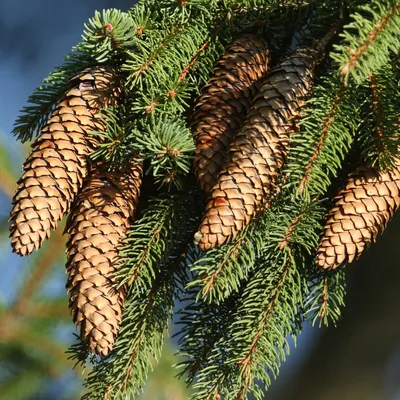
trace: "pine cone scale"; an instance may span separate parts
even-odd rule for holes
[[[10,217],[10,233],[13,250],[20,255],[26,255],[39,248],[45,238],[49,237],[48,227],[54,228],[68,210],[82,183],[87,174],[87,157],[95,146],[95,140],[88,137],[88,132],[93,130],[104,129],[97,115],[99,109],[107,104],[116,104],[120,95],[120,90],[116,90],[114,86],[120,82],[114,70],[107,67],[95,67],[73,78],[70,83],[72,86],[58,103],[42,130],[41,134],[32,145],[32,150],[23,167],[24,174],[19,181],[16,193],[13,200],[13,207]],[[23,235],[19,231],[19,226],[27,215],[41,224],[41,229]],[[82,83],[86,78],[92,83],[83,92],[80,88]],[[43,190],[42,199],[38,194],[36,187]],[[51,193],[51,199],[47,201],[48,193]],[[31,208],[28,213],[23,212],[27,208]],[[46,207],[50,207],[48,212],[44,212]],[[38,224],[31,227],[37,230]],[[107,81],[109,86],[105,85]]]
[[[400,206],[400,162],[396,160],[396,165],[393,169],[386,172],[379,172],[374,168],[366,166],[359,167],[354,173],[350,175],[346,187],[340,191],[333,201],[334,205],[328,213],[324,229],[316,255],[316,265],[323,269],[334,269],[343,264],[350,263],[359,258],[369,245],[374,242],[386,227],[388,222]]]
[[[289,136],[294,127],[295,119],[299,116],[300,110],[305,101],[304,97],[310,92],[313,82],[314,59],[306,53],[298,52],[268,73],[247,115],[243,125],[228,148],[227,155],[227,161],[220,173],[217,181],[211,190],[209,200],[199,230],[201,238],[199,242],[200,249],[207,250],[227,242],[236,236],[258,212],[267,207],[274,192],[281,169],[286,160],[286,155],[289,144]],[[210,234],[222,231],[213,225],[228,226],[225,208],[234,208],[231,200],[235,200],[235,214],[243,216],[231,229],[229,234],[215,236]],[[224,192],[224,212],[215,200],[221,198],[221,192]],[[224,189],[228,180],[239,190],[232,191]],[[214,216],[212,220],[209,218],[211,211]],[[219,221],[216,220],[215,215],[219,215]]]
[[[67,222],[67,231],[69,238],[67,245],[67,272],[69,277],[67,283],[67,289],[70,294],[70,307],[75,323],[80,329],[82,338],[87,343],[90,350],[101,356],[105,356],[111,351],[121,320],[125,293],[124,289],[117,290],[117,283],[114,276],[117,268],[118,248],[130,225],[130,221],[134,214],[137,206],[142,176],[142,167],[132,160],[128,171],[114,172],[107,171],[101,163],[93,166],[84,187],[74,203],[73,209]]]
[[[257,89],[259,80],[265,73],[268,67],[269,53],[266,43],[262,40],[253,35],[247,34],[236,39],[232,44],[228,46],[225,53],[215,66],[214,75],[204,88],[196,106],[192,118],[192,130],[196,145],[196,149],[194,162],[195,172],[201,187],[207,194],[215,182],[218,174],[224,163],[227,148],[234,135],[239,128],[250,106]]]

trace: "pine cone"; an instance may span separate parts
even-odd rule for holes
[[[392,170],[385,172],[379,172],[374,168],[366,166],[359,167],[355,172],[350,175],[345,188],[339,191],[333,202],[333,208],[328,212],[326,222],[317,252],[316,265],[321,269],[332,270],[345,263],[350,263],[359,258],[363,252],[371,243],[375,242],[379,234],[383,232],[387,224],[399,207],[400,203],[400,159]]]
[[[217,180],[218,171],[222,168],[226,153],[226,149],[236,132],[240,127],[258,89],[260,80],[267,70],[269,62],[269,51],[266,43],[263,39],[251,34],[243,34],[229,45],[220,60],[216,63],[213,76],[204,88],[195,108],[191,125],[196,147],[194,162],[195,172],[201,188],[208,193]]]
[[[211,190],[205,214],[201,223],[198,236],[200,249],[207,250],[224,243],[236,236],[239,230],[243,229],[262,207],[267,207],[275,187],[282,167],[286,160],[286,155],[289,142],[289,135],[293,131],[296,117],[298,117],[305,98],[309,93],[313,83],[314,58],[308,53],[299,51],[295,54],[270,71],[265,79],[255,100],[247,115],[243,125],[228,148],[226,164],[219,174],[217,182]]]
[[[115,70],[109,67],[99,66],[87,69],[70,81],[69,88],[63,98],[58,102],[47,123],[43,128],[39,137],[33,142],[31,152],[23,166],[24,173],[18,182],[17,190],[12,202],[13,206],[10,217],[10,234],[13,251],[22,256],[30,254],[34,249],[39,249],[43,241],[50,236],[50,232],[62,218],[63,214],[67,212],[87,173],[87,155],[94,150],[96,143],[86,132],[96,130],[105,130],[98,114],[99,109],[105,107],[116,104],[121,96],[121,83],[116,74]]]
[[[109,172],[100,164],[93,166],[82,190],[73,204],[66,228],[69,238],[67,245],[67,270],[68,276],[67,289],[70,294],[70,309],[75,323],[80,329],[82,339],[86,341],[91,351],[101,356],[106,356],[112,348],[120,326],[125,289],[117,290],[114,276],[117,266],[118,247],[126,233],[136,209],[139,198],[142,175],[142,167],[132,161],[128,171],[118,172]]]

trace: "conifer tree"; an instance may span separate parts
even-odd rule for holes
[[[68,249],[79,261],[79,284],[68,282],[73,299],[82,298],[84,303],[72,305],[77,323],[90,321],[93,337],[85,327],[82,339],[70,350],[78,361],[90,360],[94,366],[87,378],[85,399],[126,399],[140,393],[151,365],[159,356],[177,300],[181,309],[178,313],[181,376],[193,390],[192,399],[246,399],[250,394],[260,400],[289,353],[289,338],[296,340],[304,322],[337,323],[344,300],[344,266],[357,257],[382,232],[400,203],[398,176],[399,97],[400,2],[396,0],[373,1],[229,0],[142,0],[125,12],[113,9],[98,13],[86,24],[83,39],[35,92],[15,125],[14,133],[22,140],[29,140],[45,125],[26,163],[13,208],[22,212],[27,222],[12,213],[11,226],[12,237],[24,235],[30,218],[24,210],[32,206],[39,213],[55,208],[50,201],[33,202],[37,193],[46,200],[45,182],[36,177],[33,190],[28,175],[41,176],[42,170],[53,176],[52,165],[31,165],[29,159],[39,160],[40,142],[57,148],[57,138],[49,136],[55,115],[66,109],[59,100],[76,94],[68,82],[87,68],[118,72],[120,91],[109,85],[113,100],[95,111],[100,123],[82,132],[85,141],[95,144],[86,152],[59,150],[63,161],[78,154],[86,174],[67,196],[59,189],[63,202],[76,202],[69,217],[74,227]],[[113,183],[113,176],[123,177],[133,159],[144,172],[139,196],[139,180],[127,187]],[[122,299],[113,315],[97,311],[118,293],[125,298],[121,320]],[[99,181],[100,193],[91,194],[94,199],[107,193],[106,207],[98,208],[90,199],[93,179]],[[95,275],[113,281],[111,291],[96,289]],[[119,225],[119,240],[101,241],[98,226],[105,235]],[[23,256],[49,235],[44,233],[26,250],[18,251]],[[57,220],[71,207],[57,207]],[[75,267],[70,256],[66,267],[73,276]],[[93,207],[94,218],[85,219],[83,215]],[[103,334],[111,339],[99,347]],[[101,262],[112,253],[112,263]],[[100,176],[95,172],[99,164],[103,167]],[[72,177],[66,161],[65,175]],[[68,127],[64,124],[62,133],[68,136]],[[82,317],[80,306],[89,311]],[[87,241],[89,248],[78,247]]]

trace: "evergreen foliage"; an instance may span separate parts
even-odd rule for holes
[[[400,30],[399,26],[400,20],[400,6],[396,0],[374,0],[365,5],[361,6],[358,11],[353,14],[351,23],[347,25],[342,35],[344,40],[340,45],[336,45],[335,51],[331,57],[338,62],[340,73],[347,83],[350,73],[355,82],[360,84],[372,74],[377,72],[381,68],[390,61],[390,55],[392,52],[396,53],[400,50],[399,41]]]
[[[398,140],[399,136],[398,126],[399,94],[398,79],[392,66],[388,64],[376,73],[369,76],[369,80],[365,84],[367,92],[366,97],[367,101],[363,108],[362,123],[360,127],[360,134],[358,139],[364,159],[372,165],[384,170],[393,166],[393,154],[397,153]],[[376,134],[371,135],[372,131]]]
[[[314,96],[309,102],[309,108],[304,110],[304,116],[299,123],[299,131],[292,136],[296,145],[290,154],[287,172],[290,178],[286,186],[293,187],[302,196],[309,199],[312,195],[324,194],[330,185],[332,180],[340,168],[346,155],[350,149],[360,121],[360,101],[357,97],[357,92],[353,92],[350,87],[347,91],[341,83],[337,73],[329,72],[314,89]],[[352,119],[348,120],[348,115],[353,115]]]
[[[339,185],[347,165],[367,160],[382,169],[390,167],[397,152],[399,111],[398,66],[393,60],[400,47],[400,4],[397,0],[373,1],[366,5],[364,1],[192,0],[142,0],[127,12],[109,10],[96,14],[86,25],[82,41],[29,99],[30,103],[16,123],[14,133],[22,140],[30,140],[43,124],[71,76],[85,67],[97,63],[113,64],[123,71],[125,96],[124,105],[103,111],[107,128],[105,133],[92,132],[102,138],[93,158],[105,160],[116,169],[132,158],[144,163],[146,174],[140,215],[133,225],[120,251],[118,279],[127,296],[121,329],[112,354],[101,360],[91,359],[94,366],[87,379],[85,399],[127,399],[141,392],[148,372],[160,354],[176,300],[180,300],[179,335],[182,375],[194,390],[193,399],[246,399],[249,394],[260,400],[289,353],[291,340],[295,343],[305,321],[320,324],[337,323],[344,303],[345,281],[344,272],[317,272],[313,261],[320,231],[333,189]],[[202,253],[193,241],[204,206],[203,196],[198,191],[190,170],[194,147],[188,124],[193,101],[211,74],[213,65],[233,36],[239,31],[254,31],[270,42],[275,63],[300,46],[317,50],[316,84],[291,139],[291,149],[271,207],[263,211],[230,243]],[[81,345],[73,348],[79,360],[85,359],[87,354]]]

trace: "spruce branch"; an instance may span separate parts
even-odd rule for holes
[[[366,80],[370,75],[377,72],[381,67],[389,62],[390,51],[397,53],[400,49],[400,6],[397,0],[373,0],[367,5],[360,6],[359,11],[355,13],[351,16],[353,21],[345,27],[345,32],[341,35],[344,42],[334,46],[335,50],[331,55],[332,59],[336,61],[338,65],[341,77],[347,85],[350,75],[358,85]]]
[[[235,307],[233,321],[227,327],[223,338],[217,342],[207,360],[206,366],[198,372],[197,381],[193,386],[198,391],[192,398],[197,399],[211,399],[218,393],[226,399],[244,399],[249,389],[258,400],[263,393],[253,380],[255,377],[268,386],[270,379],[269,375],[264,369],[265,365],[273,375],[277,373],[278,366],[288,350],[287,335],[292,334],[299,328],[299,317],[296,303],[299,299],[299,295],[297,282],[298,276],[290,266],[287,256],[272,258],[268,268],[268,274],[265,273],[266,264],[263,265],[247,284]]]
[[[207,369],[210,361],[214,356],[215,347],[218,342],[223,342],[229,340],[227,333],[227,328],[233,321],[233,315],[232,311],[235,307],[239,298],[239,294],[235,293],[230,296],[223,302],[219,304],[215,302],[208,302],[201,298],[198,299],[199,295],[197,287],[186,291],[183,304],[183,308],[179,310],[179,321],[176,323],[181,326],[181,330],[175,335],[179,337],[179,343],[180,353],[184,359],[176,366],[183,370],[179,373],[179,377],[185,377],[188,385],[192,385],[198,374],[202,369]],[[197,258],[196,248],[191,248],[190,257]]]
[[[141,160],[150,160],[150,168],[148,172],[152,173],[155,179],[156,183],[170,187],[173,185],[181,189],[182,185],[182,177],[188,174],[191,166],[192,155],[194,152],[194,144],[192,136],[190,132],[186,127],[183,121],[166,116],[157,117],[151,116],[149,120],[145,120],[136,132],[136,142],[134,146],[140,154]]]
[[[341,100],[343,89],[341,88],[335,97],[326,117],[323,123],[321,134],[316,144],[315,149],[308,162],[304,169],[304,176],[300,179],[299,190],[300,194],[303,194],[306,187],[311,177],[311,171],[315,164],[317,159],[320,155],[333,121],[334,121]]]
[[[189,63],[186,65],[180,74],[178,78],[179,83],[185,80],[189,73],[200,57],[203,52],[208,48],[210,44],[210,40],[208,40],[204,42],[193,56]]]
[[[324,194],[341,166],[345,156],[349,150],[357,132],[360,119],[360,101],[353,93],[351,89],[346,89],[341,83],[336,73],[328,73],[315,88],[313,95],[303,113],[303,117],[299,123],[299,130],[294,133],[286,172],[289,178],[286,187],[292,187],[300,195],[308,199],[317,194]],[[351,120],[347,117],[352,114]]]
[[[141,52],[135,52],[129,53],[129,57],[125,64],[123,69],[127,71],[128,75],[127,85],[131,88],[129,89],[138,88],[142,89],[146,77],[152,72],[153,64],[157,58],[163,59],[167,43],[172,40],[181,28],[180,24],[169,28],[166,33],[161,33],[164,31],[155,30],[154,37],[150,36],[147,41],[143,41],[139,44]]]
[[[144,116],[158,112],[171,114],[184,112],[188,107],[188,101],[197,88],[200,81],[205,81],[208,77],[211,65],[222,49],[218,46],[218,41],[214,41],[212,45],[204,45],[212,34],[214,28],[201,20],[198,24],[183,26],[179,25],[172,28],[170,35],[159,44],[150,49],[149,53],[144,59],[138,60],[141,65],[135,67],[134,63],[128,60],[125,67],[128,71],[134,68],[138,69],[139,76],[144,75],[145,79],[140,91],[134,98],[132,110]],[[139,81],[135,85],[142,85]],[[133,76],[137,75],[134,71]]]
[[[301,327],[302,313],[308,291],[307,282],[303,276],[311,254],[318,240],[316,229],[322,216],[321,202],[315,201],[310,205],[304,202],[296,207],[287,206],[270,208],[269,213],[275,215],[274,224],[270,215],[265,226],[269,228],[264,233],[260,257],[256,257],[254,269],[250,273],[249,278],[240,282],[240,287],[223,301],[207,301],[199,296],[201,289],[191,289],[192,296],[198,303],[184,309],[184,340],[180,341],[183,354],[189,356],[189,361],[183,363],[184,370],[189,374],[189,380],[197,377],[193,387],[198,391],[193,395],[193,399],[212,399],[217,393],[227,399],[244,399],[248,390],[257,398],[261,398],[263,391],[256,384],[257,379],[268,387],[271,380],[270,374],[276,375],[280,364],[285,358],[289,348],[286,338],[288,334],[295,336]],[[264,365],[268,366],[268,371],[264,371]]]
[[[83,41],[81,46],[84,51],[91,54],[98,63],[110,62],[114,58],[119,58],[129,51],[136,47],[136,30],[132,19],[129,14],[120,11],[116,9],[107,9],[101,13],[96,11],[94,16],[84,25],[85,29],[82,36]]]
[[[366,92],[362,116],[362,123],[359,129],[359,135],[358,140],[364,160],[377,169],[384,171],[395,166],[395,157],[398,153],[399,134],[398,129],[400,104],[399,99],[400,92],[397,84],[398,80],[391,66],[387,65],[375,74],[370,76],[368,84],[365,85]]]
[[[28,105],[23,107],[16,121],[12,132],[17,138],[23,142],[30,140],[35,137],[46,122],[56,103],[66,91],[67,85],[72,77],[83,70],[94,61],[90,54],[79,54],[80,49],[79,45],[72,49],[72,53],[65,57],[64,64],[56,68],[48,77],[43,80],[43,85],[39,86],[28,98]]]
[[[341,315],[341,311],[344,305],[344,301],[346,285],[344,270],[338,270],[333,272],[322,272],[313,279],[310,280],[310,291],[304,307],[305,320],[312,322],[313,325],[318,324],[320,328],[323,325],[327,326],[331,323],[336,325]]]
[[[135,222],[124,240],[124,245],[120,250],[119,261],[120,267],[117,273],[117,278],[120,282],[119,287],[129,286],[132,292],[136,291],[141,292],[149,290],[153,281],[168,250],[173,218],[175,212],[176,202],[176,198],[170,196],[162,198],[155,198],[150,200],[148,208],[141,219]]]
[[[128,241],[138,237],[140,241],[137,252],[132,246],[126,246],[123,252],[122,261],[132,264],[128,265],[121,264],[120,279],[125,272],[126,285],[133,278],[128,294],[121,330],[116,342],[114,349],[110,356],[96,363],[86,382],[88,391],[82,399],[102,399],[106,398],[120,400],[133,396],[142,390],[149,370],[159,357],[172,313],[174,298],[178,298],[187,279],[185,269],[185,251],[188,240],[193,234],[198,218],[194,217],[199,206],[192,183],[188,181],[185,187],[194,196],[183,200],[179,195],[174,198],[152,200],[149,210],[133,229]],[[155,233],[154,221],[158,221],[162,209],[169,219],[163,221],[169,230],[159,227],[165,230],[160,233],[157,239],[159,244],[165,248],[165,252],[156,252],[152,245],[142,261],[147,263],[133,276],[129,266],[138,266],[137,257],[130,261],[129,254],[143,256],[146,251],[146,244],[138,234],[138,225],[143,231],[146,227],[145,220],[154,222],[150,227]],[[176,213],[178,204],[180,208],[180,214]],[[146,268],[148,278],[144,278]],[[167,214],[171,212],[176,215]]]
[[[139,1],[137,4],[127,11],[132,20],[134,28],[134,32],[137,38],[142,39],[156,34],[158,27],[159,22],[157,18],[155,18],[155,14],[149,6],[143,1]],[[139,40],[137,42],[139,46],[143,41]]]
[[[264,311],[264,314],[254,334],[252,337],[250,346],[246,353],[237,361],[241,368],[240,374],[241,372],[242,383],[237,393],[236,399],[240,400],[245,399],[248,391],[253,382],[253,376],[252,369],[254,368],[253,363],[255,363],[256,351],[268,323],[277,306],[277,303],[286,279],[293,262],[292,255],[290,252],[273,290],[268,303]]]
[[[97,143],[97,149],[90,154],[91,160],[105,160],[111,170],[120,169],[135,156],[137,156],[134,146],[134,140],[132,132],[134,128],[134,124],[127,111],[125,105],[121,105],[103,109],[99,112],[105,129],[101,131],[93,131],[89,133],[94,136]]]
[[[246,279],[250,270],[252,269],[257,253],[257,244],[260,248],[261,243],[256,243],[257,238],[252,237],[251,233],[244,230],[233,242],[208,252],[198,259],[189,267],[194,274],[194,278],[188,286],[188,288],[197,287],[201,288],[198,295],[202,297],[207,301],[214,301],[219,303],[229,296],[231,292],[235,292],[239,289],[241,280]]]

